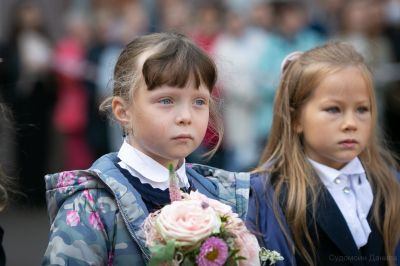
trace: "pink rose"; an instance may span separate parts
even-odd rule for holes
[[[191,246],[202,240],[206,239],[208,237],[213,233],[218,233],[221,226],[221,221],[214,210],[215,209],[209,207],[205,208],[202,207],[202,201],[190,200],[188,201],[176,201],[171,204],[164,207],[161,212],[156,221],[157,230],[163,238],[165,240],[175,239],[177,243],[182,246]]]
[[[215,211],[223,216],[232,213],[232,208],[228,205],[222,203],[216,200],[212,199],[209,198],[197,191],[193,192],[192,190],[189,194],[184,193],[182,196],[186,199],[196,200],[203,201],[209,204]]]
[[[97,211],[92,213],[91,213],[89,217],[89,222],[94,229],[101,230],[105,230],[103,225],[100,219]]]
[[[235,244],[240,247],[240,251],[238,252],[237,256],[241,256],[247,258],[247,260],[239,260],[239,265],[242,266],[260,266],[259,251],[261,250],[257,240],[255,236],[248,231],[247,230],[243,231],[236,232],[238,237],[235,240]]]
[[[74,210],[72,210],[68,212],[66,216],[66,221],[68,225],[72,227],[72,226],[76,226],[78,225],[80,221],[80,217],[78,213]]]

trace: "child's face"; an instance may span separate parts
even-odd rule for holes
[[[339,170],[363,151],[366,146],[370,136],[371,120],[371,106],[370,97],[365,79],[358,68],[352,67],[335,73],[325,78],[317,87],[313,94],[305,105],[296,129],[298,133],[302,133],[303,142],[306,154],[310,159],[335,169]]]
[[[184,158],[196,149],[200,144],[204,137],[208,124],[210,95],[209,91],[203,84],[197,89],[194,81],[190,80],[184,88],[169,87],[167,84],[149,91],[145,86],[140,86],[135,93],[135,103],[132,112],[132,120],[131,125],[133,129],[133,134],[131,138],[131,145],[166,167],[170,161],[176,166],[179,159]]]

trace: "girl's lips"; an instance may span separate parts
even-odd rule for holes
[[[344,147],[354,147],[357,143],[357,141],[350,139],[346,140],[345,140],[339,143],[339,145],[343,146]]]
[[[173,140],[184,141],[188,141],[193,139],[192,135],[190,134],[189,134],[183,133],[185,134],[181,134],[173,138]]]

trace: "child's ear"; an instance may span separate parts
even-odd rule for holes
[[[302,133],[303,129],[301,123],[299,122],[295,124],[294,128],[295,132],[299,134]]]
[[[301,119],[298,118],[296,122],[295,120],[293,123],[292,129],[293,127],[293,131],[299,134],[303,132],[303,128],[302,126]]]
[[[126,126],[129,124],[130,120],[130,115],[128,111],[127,104],[121,97],[115,96],[112,102],[112,109],[115,117],[119,122],[121,125]]]

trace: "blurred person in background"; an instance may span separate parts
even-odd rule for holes
[[[386,131],[389,136],[390,140],[397,155],[400,156],[400,80],[398,73],[399,73],[400,61],[400,0],[389,0],[384,3],[384,11],[385,21],[387,26],[386,35],[389,39],[393,47],[395,63],[390,71],[386,71],[386,73],[391,73],[394,78],[393,81],[385,92],[384,100],[386,111],[385,120],[386,118]],[[397,163],[400,163],[399,158]]]
[[[195,3],[192,9],[195,20],[194,27],[187,31],[187,36],[194,41],[205,50],[215,60],[215,50],[216,42],[220,36],[222,29],[222,23],[224,15],[224,5],[219,1],[208,0],[199,3]],[[219,138],[217,135],[218,133],[209,128],[208,129],[202,142],[198,148],[185,159],[188,161],[194,163],[206,164],[218,168],[224,168],[224,149],[222,144],[219,149],[211,159],[206,161],[202,155],[212,150],[217,143]],[[216,86],[212,93],[212,97],[216,99],[216,102],[221,102],[222,94],[220,86]]]
[[[351,0],[345,2],[342,7],[339,24],[340,26],[340,32],[332,37],[332,40],[345,42],[353,45],[358,52],[362,54],[372,69],[378,70],[382,65],[390,63],[394,60],[394,55],[392,47],[388,38],[384,34],[386,25],[385,22],[382,2],[378,0]],[[385,79],[378,75],[378,71],[373,71],[375,83],[375,91],[377,99],[378,111],[379,116],[378,121],[381,126],[385,126],[385,120],[384,95],[384,91],[387,86]]]
[[[316,10],[311,17],[313,17],[310,23],[311,28],[315,30],[321,34],[326,38],[330,37],[332,34],[336,33],[339,29],[339,21],[340,11],[345,1],[346,0],[322,0],[320,1],[315,1],[317,6]]]
[[[264,146],[271,127],[272,119],[273,103],[281,75],[280,65],[284,58],[290,53],[296,51],[305,51],[322,44],[323,40],[319,33],[309,28],[309,23],[307,19],[307,13],[303,4],[297,1],[278,1],[270,3],[274,8],[274,28],[268,36],[268,40],[267,45],[264,45],[262,51],[258,54],[256,64],[257,62],[257,87],[255,91],[255,98],[258,100],[254,103],[257,123],[255,128],[258,147]]]
[[[215,48],[215,43],[221,32],[222,22],[224,15],[224,8],[220,1],[216,0],[207,0],[196,4],[192,9],[195,20],[193,27],[187,31],[187,35],[204,49],[212,56],[213,56]]]
[[[255,164],[259,158],[256,139],[256,135],[254,129],[256,126],[255,120],[256,86],[256,63],[267,42],[267,37],[264,31],[248,26],[247,18],[235,11],[231,10],[226,14],[226,29],[217,40],[215,46],[215,57],[220,75],[218,86],[220,86],[225,99],[224,106],[225,112],[224,116],[226,131],[226,136],[224,141],[225,151],[225,164],[223,168],[229,171],[243,171],[247,170]]]
[[[87,16],[82,13],[71,11],[65,18],[65,34],[57,43],[54,50],[52,66],[57,78],[58,84],[58,94],[53,117],[53,127],[64,135],[64,153],[65,167],[73,169],[84,169],[89,167],[94,158],[85,134],[88,122],[89,95],[87,90],[83,83],[83,79],[87,75],[88,67],[87,56],[86,52],[91,39],[91,29],[89,25]]]
[[[267,1],[260,1],[262,2],[255,3],[252,8],[251,10],[252,22],[254,26],[264,30],[267,32],[271,32],[274,26],[274,9],[271,3]]]
[[[8,41],[0,51],[2,60],[2,70],[0,74],[2,101],[11,105],[16,124],[19,129],[15,136],[16,170],[21,181],[22,189],[26,194],[30,204],[45,204],[43,175],[47,156],[47,142],[49,127],[49,114],[51,113],[54,96],[54,85],[49,71],[52,48],[51,43],[45,28],[42,11],[37,2],[29,1],[18,1],[13,10],[13,16],[12,27]]]
[[[190,16],[191,8],[189,1],[181,0],[164,0],[162,1],[158,1],[158,15],[160,18],[160,29],[156,29],[155,31],[177,31],[187,35],[187,31],[189,31],[192,25],[191,23],[192,21]]]
[[[341,9],[339,24],[340,26],[338,34],[334,34],[331,39],[346,42],[353,45],[366,59],[371,66],[375,67],[381,64],[391,62],[394,55],[389,40],[383,35],[386,26],[385,24],[382,1],[377,0],[350,0],[345,2]]]
[[[400,62],[400,0],[387,0],[384,4],[384,10],[385,20],[388,28],[387,30],[387,34],[392,43],[392,45],[394,49],[395,54],[396,62]]]
[[[99,57],[98,68],[98,74],[96,80],[96,96],[97,102],[96,106],[98,114],[99,103],[109,96],[110,89],[113,85],[113,70],[118,57],[124,47],[132,40],[141,35],[149,33],[149,19],[141,2],[139,1],[127,1],[122,3],[110,16],[107,21],[105,27],[105,36],[106,44]],[[106,143],[110,152],[114,152],[118,151],[123,142],[123,130],[118,124],[110,120],[107,125],[106,129],[107,139]],[[98,134],[95,130],[92,134]]]
[[[112,17],[110,9],[107,8],[102,6],[94,6],[93,17],[92,23],[94,36],[93,40],[89,46],[87,51],[88,71],[87,75],[84,78],[84,85],[88,93],[89,102],[88,103],[88,121],[86,131],[87,140],[91,150],[96,158],[103,154],[107,153],[110,151],[108,143],[107,122],[99,113],[98,108],[101,102],[99,98],[97,84],[96,82],[99,74],[98,70],[101,56],[107,45],[107,33],[109,22]]]

